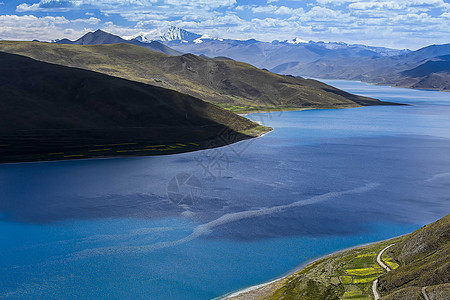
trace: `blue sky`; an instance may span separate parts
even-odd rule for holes
[[[331,0],[220,0],[213,1],[201,0],[8,0],[0,0],[0,39],[27,40],[49,40],[66,37],[74,39],[89,31],[100,29],[126,37],[130,37],[141,34],[156,38],[172,24],[194,32],[214,37],[241,39],[253,38],[265,41],[299,38],[304,40],[325,41],[341,41],[349,43],[361,43],[369,45],[416,49],[431,44],[450,43],[450,2],[442,0],[399,0],[395,1]]]

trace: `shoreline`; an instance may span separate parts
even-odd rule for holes
[[[161,153],[150,155],[110,155],[94,157],[76,158],[52,159],[46,160],[24,161],[0,162],[0,166],[3,165],[29,164],[40,163],[49,163],[67,161],[82,161],[102,159],[115,159],[137,157],[156,156],[169,155],[180,154],[210,149],[211,148],[203,148],[199,149],[191,149],[191,150],[169,153]],[[251,114],[258,114],[279,112],[300,111],[316,110],[329,109],[344,109],[357,108],[370,107],[372,106],[352,105],[353,106],[333,107],[321,107],[295,108],[277,109],[265,111],[254,111],[238,113],[234,113],[240,116],[245,117]],[[275,128],[268,127],[264,125],[260,124],[260,122],[248,119],[256,123],[261,127],[265,127],[270,130],[261,131],[258,135],[238,141],[239,142],[248,139],[260,138],[271,132],[275,130]],[[236,143],[235,142],[228,144],[219,146],[213,148],[218,148]],[[245,135],[244,131],[240,133]]]
[[[0,162],[0,166],[3,165],[29,164],[38,163],[46,163],[68,161],[82,161],[102,159],[113,159],[137,157],[161,156],[188,153],[204,150],[219,148],[247,140],[261,137],[273,131],[273,128],[256,124],[253,128],[240,131],[236,131],[238,139],[224,144],[224,140],[220,134],[213,139],[191,142],[183,142],[189,146],[184,149],[177,149],[179,148],[170,149],[170,152],[164,152],[161,150],[155,153],[147,153],[143,154],[140,149],[136,150],[136,148],[143,148],[141,147],[149,148],[145,144],[136,146],[133,148],[121,149],[123,148],[113,149],[106,149],[106,150],[119,152],[116,150],[121,150],[120,152],[130,152],[127,154],[117,154],[117,153],[94,156],[91,152],[87,153],[85,148],[80,150],[85,152],[79,157],[58,157],[47,159],[43,159],[16,161],[12,160],[3,162]],[[168,146],[175,145],[180,145],[178,144],[172,143]],[[85,155],[85,153],[92,154],[89,156]],[[194,146],[188,145],[189,144],[197,144]],[[96,147],[93,145],[86,148]],[[216,141],[219,141],[214,145],[212,144]],[[168,145],[159,145],[163,147]],[[148,148],[144,150],[150,151]]]
[[[316,110],[347,109],[356,108],[371,107],[373,106],[355,105],[348,105],[350,106],[334,107],[333,106],[327,107],[314,107],[294,108],[278,109],[274,108],[273,110],[267,109],[269,110],[253,111],[245,111],[233,112],[236,114],[240,116],[245,117],[252,114],[258,114],[273,113],[280,112],[280,113],[284,112],[301,111]],[[376,106],[382,106],[385,104],[380,104],[378,105],[373,105]],[[399,104],[397,105],[401,105],[403,104]]]
[[[363,247],[374,245],[378,243],[388,242],[388,241],[397,239],[405,236],[411,233],[406,233],[406,234],[390,238],[383,240],[371,242],[369,243],[361,244],[343,249],[306,261],[294,269],[275,279],[245,288],[235,291],[226,294],[212,299],[214,300],[221,300],[230,299],[259,289],[283,280],[292,275],[321,260],[352,250]]]
[[[310,79],[322,82],[327,81],[350,81],[363,83],[374,86],[380,86],[396,88],[400,88],[412,90],[423,91],[432,91],[449,93],[450,91],[450,90],[444,90],[432,88],[415,88],[406,86],[385,84],[381,83],[376,83],[365,81],[358,80],[340,79],[322,78],[304,77],[302,78],[309,79]]]

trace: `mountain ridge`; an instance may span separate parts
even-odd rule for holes
[[[444,44],[442,45],[431,45],[409,53],[402,55],[386,57],[358,58],[351,60],[344,59],[330,60],[318,60],[313,63],[290,65],[283,69],[279,68],[276,70],[283,74],[291,74],[301,76],[308,76],[316,78],[353,80],[359,80],[375,84],[388,85],[411,88],[434,89],[445,91],[450,91],[450,69],[448,68],[447,57],[450,53],[450,44]],[[427,69],[427,73],[422,76],[418,76],[418,70],[424,70]]]
[[[373,56],[386,56],[404,54],[410,51],[406,49],[401,50],[382,47],[369,46],[358,44],[348,44],[341,42],[330,42],[326,43],[321,41],[317,42],[311,41],[307,42],[298,38],[283,41],[275,40],[271,42],[262,42],[254,39],[244,40],[223,39],[217,38],[201,37],[193,42],[184,41],[180,39],[174,39],[168,40],[160,39],[161,42],[179,51],[199,55],[205,55],[209,57],[223,56],[232,58],[232,59],[249,63],[257,67],[271,69],[289,61],[312,62],[318,59],[326,57],[350,57]]]
[[[73,67],[77,67],[179,91],[234,111],[252,111],[276,109],[337,108],[391,104],[372,99],[350,94],[317,81],[280,75],[258,69],[245,63],[223,58],[214,59],[187,54],[179,56],[170,56],[129,44],[91,45],[87,46],[79,45],[68,45],[26,42],[0,42],[0,51],[28,56],[38,60]]]
[[[119,36],[108,33],[99,29],[94,32],[89,32],[84,35],[78,39],[74,41],[67,39],[58,40],[53,43],[60,44],[88,45],[110,44],[125,43],[136,45],[155,51],[174,56],[183,54],[181,52],[177,51],[157,41],[146,42],[142,42],[136,39],[126,40]]]

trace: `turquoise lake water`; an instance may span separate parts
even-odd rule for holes
[[[216,149],[168,156],[0,165],[0,299],[87,299],[98,298],[121,299],[209,299],[281,276],[310,260],[337,250],[407,233],[450,213],[450,93],[412,90],[368,85],[363,83],[343,81],[326,81],[331,84],[348,91],[384,100],[405,103],[412,106],[384,106],[337,110],[318,110],[249,115],[249,117],[275,129],[263,137]]]

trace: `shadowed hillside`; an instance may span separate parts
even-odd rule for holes
[[[259,135],[268,129],[232,113],[193,97],[173,91],[89,71],[41,62],[22,56],[0,52],[0,162],[47,160],[107,156],[168,154],[224,145]]]
[[[337,108],[389,104],[370,98],[353,95],[325,84],[318,81],[279,75],[259,69],[247,64],[224,58],[213,59],[187,54],[180,56],[169,56],[140,47],[128,44],[100,45],[90,46],[68,45],[26,42],[10,42],[2,41],[0,45],[0,51],[28,56],[38,60],[73,67],[77,67],[179,91],[234,111],[248,111],[266,109],[332,108]]]

